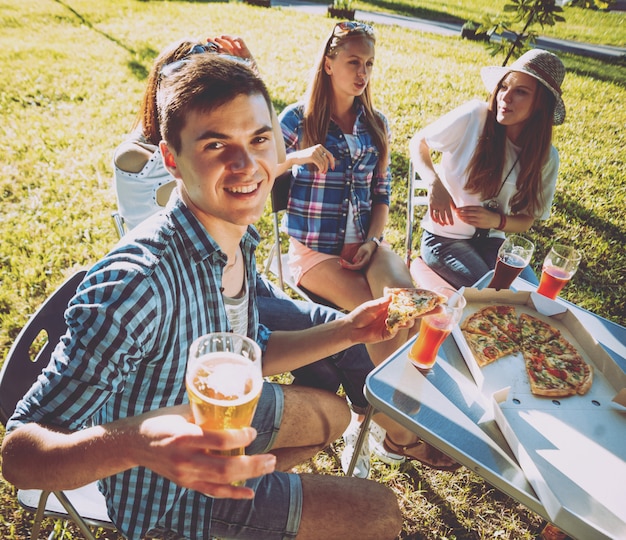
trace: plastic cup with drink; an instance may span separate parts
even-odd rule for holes
[[[562,244],[554,244],[544,260],[540,282],[537,292],[551,299],[555,299],[560,292],[573,276],[577,270],[581,259],[581,253],[575,249]]]
[[[534,245],[531,241],[520,235],[510,235],[505,240],[499,249],[494,274],[492,279],[488,287],[499,290],[509,288],[514,280],[529,263],[532,257],[534,250]]]
[[[237,429],[250,426],[260,395],[263,383],[262,372],[261,349],[252,339],[236,334],[224,332],[204,335],[194,341],[190,348],[186,374],[186,387],[195,422],[205,431],[216,430]],[[244,454],[244,447],[225,451],[209,451],[213,454],[231,456]]]
[[[466,301],[463,295],[455,289],[444,287],[439,287],[434,290],[447,297],[447,302],[439,307],[440,311],[431,315],[427,315],[421,318],[420,331],[408,354],[409,358],[414,365],[422,370],[428,370],[434,365],[440,347],[462,316]]]

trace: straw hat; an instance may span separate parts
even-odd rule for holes
[[[509,66],[500,67],[496,66],[485,67],[481,69],[481,76],[487,89],[491,93],[506,74],[512,71],[525,73],[535,78],[550,90],[556,99],[553,125],[561,125],[565,118],[565,106],[561,96],[561,87],[565,74],[565,69],[563,64],[557,56],[547,51],[539,49],[532,49],[524,54]]]

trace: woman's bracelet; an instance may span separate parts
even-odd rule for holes
[[[497,228],[497,230],[503,231],[506,226],[507,222],[507,218],[505,214],[501,214],[500,217],[500,222]]]
[[[374,242],[376,246],[376,248],[380,247],[382,239],[382,236],[381,238],[373,236],[366,240],[366,242]]]

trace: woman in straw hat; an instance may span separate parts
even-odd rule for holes
[[[421,256],[430,267],[446,280],[457,287],[470,286],[495,266],[497,252],[506,234],[527,232],[536,219],[548,219],[555,190],[559,161],[558,151],[552,145],[552,126],[563,124],[566,110],[561,95],[561,87],[566,71],[557,55],[535,48],[524,54],[509,67],[486,67],[481,70],[482,79],[491,95],[487,102],[471,101],[447,114],[414,135],[409,144],[411,157],[418,174],[430,184],[428,211],[422,222]],[[535,284],[538,280],[529,266],[521,276]],[[431,151],[441,152],[441,164],[435,167],[431,158]]]

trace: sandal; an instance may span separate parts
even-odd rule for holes
[[[421,439],[414,443],[406,445],[397,445],[387,434],[383,443],[384,448],[389,452],[403,456],[408,459],[418,461],[424,465],[436,470],[445,471],[455,471],[461,467],[460,463],[456,462],[443,453]],[[421,447],[424,449],[423,456],[419,458],[408,451]]]

